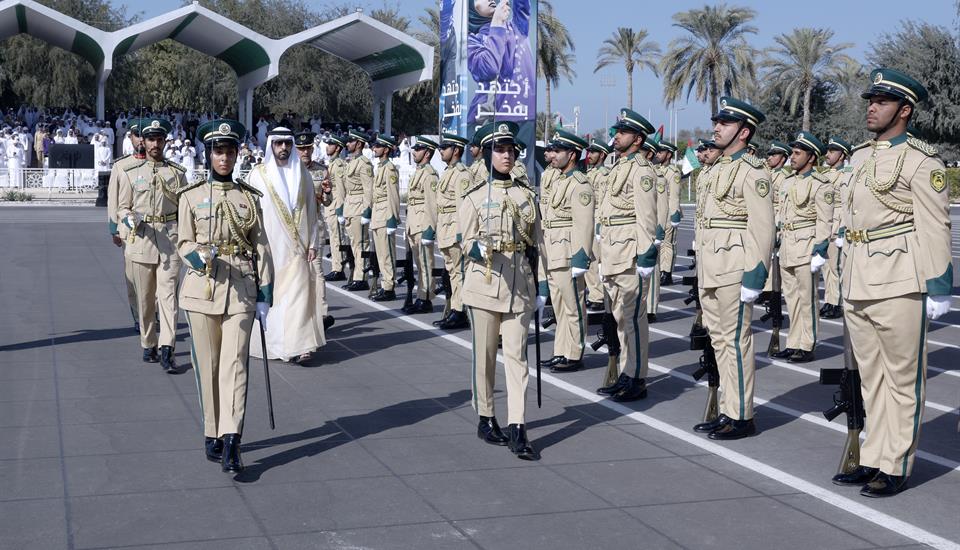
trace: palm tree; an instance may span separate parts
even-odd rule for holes
[[[573,52],[575,48],[571,37],[566,27],[554,14],[552,4],[546,0],[540,0],[538,14],[538,76],[545,81],[545,103],[548,125],[552,119],[551,90],[560,83],[560,79],[564,78],[572,84],[572,80],[576,75],[573,65],[575,58]],[[545,125],[543,130],[545,135],[549,132],[549,128]]]
[[[830,44],[834,31],[827,29],[800,28],[774,38],[778,46],[768,49],[768,57],[761,65],[768,70],[767,75],[771,88],[780,91],[782,104],[788,107],[790,114],[796,114],[798,108],[802,108],[802,130],[809,131],[811,127],[810,112],[812,92],[817,85],[841,74],[845,67],[855,62],[841,50],[853,47],[851,43]]]
[[[664,75],[664,101],[669,104],[675,103],[684,93],[687,100],[693,92],[698,101],[710,101],[712,115],[716,115],[719,96],[723,94],[746,95],[749,90],[747,84],[755,79],[755,67],[753,61],[753,49],[746,43],[745,35],[758,32],[756,28],[748,24],[755,16],[754,10],[741,7],[728,7],[721,3],[714,6],[705,6],[701,9],[693,9],[673,15],[674,25],[687,31],[691,34],[671,40],[669,51],[661,58],[660,69]]]
[[[608,66],[619,62],[623,62],[627,75],[627,107],[633,109],[633,73],[636,66],[649,68],[655,75],[659,76],[657,64],[661,51],[660,47],[655,41],[647,40],[648,32],[644,29],[635,32],[632,28],[619,27],[611,38],[604,40],[603,45],[598,52],[595,73]]]

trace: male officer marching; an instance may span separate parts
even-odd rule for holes
[[[372,143],[373,152],[378,161],[374,184],[372,215],[369,227],[373,235],[374,247],[381,273],[380,281],[381,287],[371,298],[375,301],[390,301],[396,299],[395,288],[395,234],[400,218],[399,175],[397,168],[389,159],[397,144],[397,140],[393,136],[381,134]]]
[[[914,463],[925,400],[928,324],[950,311],[953,281],[949,200],[944,164],[932,147],[905,134],[917,104],[927,99],[927,91],[920,83],[902,72],[884,68],[871,71],[871,85],[861,96],[870,101],[866,110],[866,126],[876,137],[853,154],[851,178],[843,194],[844,260],[841,271],[844,315],[854,356],[859,367],[868,433],[860,451],[860,466],[848,474],[839,474],[832,479],[836,484],[862,486],[861,495],[873,497],[891,496],[904,489]]]
[[[107,200],[108,227],[113,243],[118,247],[123,247],[128,235],[127,227],[117,216],[120,174],[136,163],[142,162],[145,158],[145,152],[142,148],[139,130],[139,121],[135,119],[129,123],[130,140],[134,149],[134,153],[117,159],[112,166],[108,183]],[[138,335],[140,330],[136,289],[133,273],[134,266],[124,253],[124,270],[128,301],[130,309],[134,322],[134,328]]]
[[[406,223],[406,242],[408,254],[413,254],[417,275],[417,299],[410,307],[403,310],[407,314],[432,313],[432,271],[434,264],[434,250],[433,243],[436,237],[437,218],[436,195],[439,178],[430,161],[438,145],[435,141],[418,135],[413,146],[413,154],[417,167],[408,188]]]
[[[826,149],[822,141],[809,132],[801,131],[792,143],[791,165],[795,169],[784,181],[782,191],[779,260],[783,293],[787,305],[790,324],[786,347],[773,357],[799,363],[812,361],[817,340],[819,299],[815,282],[817,278],[816,271],[825,263],[833,220],[833,186],[828,178],[815,170],[817,162]]]
[[[615,125],[614,147],[618,154],[618,159],[608,178],[607,187],[598,210],[599,245],[602,257],[601,274],[606,292],[610,299],[611,312],[617,323],[617,336],[621,346],[618,364],[620,375],[615,383],[598,389],[598,393],[613,396],[614,401],[632,401],[647,397],[645,380],[648,370],[649,329],[643,299],[644,286],[649,288],[650,279],[656,267],[657,249],[655,244],[657,228],[656,184],[657,174],[653,167],[640,153],[646,137],[654,131],[652,124],[639,114],[629,109],[622,109],[618,121]]]
[[[648,288],[644,287],[644,299],[646,306],[648,323],[656,323],[660,297],[660,248],[665,237],[665,226],[669,225],[670,210],[669,212],[668,187],[660,165],[660,141],[656,134],[647,137],[643,145],[643,152],[649,162],[653,167],[657,175],[655,187],[656,193],[657,226],[655,237],[655,244],[657,248],[657,262],[649,283]]]
[[[332,228],[338,228],[335,217],[332,225],[327,225],[325,217],[320,214],[325,209],[330,208],[333,204],[333,190],[328,176],[329,172],[327,167],[322,162],[318,162],[313,159],[316,134],[311,131],[302,131],[294,135],[294,143],[297,154],[311,178],[314,188],[317,205],[319,231],[318,236],[321,248],[313,260],[313,268],[317,278],[317,289],[318,305],[323,319],[324,329],[330,328],[335,321],[333,316],[327,314],[328,310],[328,304],[326,294],[326,278],[323,267],[322,244],[328,240],[332,243]]]
[[[766,153],[766,163],[771,176],[771,193],[774,211],[774,219],[776,226],[776,235],[774,249],[774,256],[779,252],[781,216],[780,214],[782,183],[788,174],[785,165],[788,158],[792,153],[790,146],[782,142],[773,140]],[[756,302],[759,306],[765,303],[770,299],[773,288],[773,277],[768,277],[761,295]]]
[[[341,136],[332,135],[326,138],[326,152],[329,159],[327,172],[332,200],[329,205],[324,206],[323,213],[323,218],[327,226],[330,242],[331,270],[324,276],[327,281],[340,281],[346,278],[343,272],[344,264],[344,255],[339,245],[346,243],[341,217],[338,213],[342,211],[346,194],[345,182],[344,178],[347,164],[341,156],[341,151],[347,146]]]
[[[553,357],[541,362],[541,366],[548,367],[555,373],[576,371],[583,367],[582,358],[585,345],[586,322],[584,277],[590,267],[594,237],[594,193],[589,181],[577,166],[582,150],[589,145],[586,141],[572,133],[557,129],[550,143],[554,150],[552,165],[557,171],[548,200],[540,203],[542,238],[540,243],[539,284],[538,294],[544,299],[551,295],[556,324]]]
[[[757,433],[753,417],[754,369],[753,335],[750,326],[754,302],[761,292],[768,274],[774,237],[774,223],[769,174],[764,161],[746,153],[746,146],[765,117],[759,110],[740,100],[723,96],[718,114],[713,117],[715,146],[724,155],[709,169],[698,191],[705,195],[697,235],[697,272],[703,319],[716,354],[721,390],[720,414],[716,420],[695,425],[694,430],[708,433],[711,439],[726,440],[743,438]]]
[[[372,208],[374,177],[372,162],[363,155],[363,148],[369,139],[364,133],[350,129],[346,143],[350,158],[344,171],[344,186],[346,190],[342,214],[352,250],[354,261],[358,264],[362,263],[363,252],[369,247],[368,228],[372,213]],[[362,268],[355,266],[351,275],[351,280],[344,288],[351,291],[370,290]]]
[[[442,160],[448,165],[440,179],[436,193],[437,213],[436,243],[440,250],[450,282],[449,311],[446,317],[434,322],[434,326],[447,330],[466,328],[469,324],[462,300],[461,294],[463,275],[462,271],[463,259],[460,241],[462,237],[458,228],[458,209],[461,199],[461,194],[471,186],[472,178],[470,171],[461,161],[468,140],[453,133],[443,133],[439,147]]]
[[[176,292],[181,263],[176,251],[178,206],[177,192],[186,185],[185,169],[163,158],[163,149],[166,136],[172,127],[169,122],[156,118],[143,118],[140,122],[140,132],[146,151],[145,159],[132,163],[119,175],[117,217],[129,230],[125,254],[132,264],[133,279],[137,290],[141,340],[144,362],[160,362],[165,372],[175,374],[174,350],[176,339],[177,301]],[[159,311],[160,332],[158,341],[155,319]],[[156,355],[159,341],[161,355]]]
[[[676,263],[677,249],[678,227],[682,219],[682,211],[680,207],[680,191],[681,173],[679,168],[672,161],[678,147],[670,142],[661,140],[659,145],[658,158],[659,171],[666,184],[667,203],[669,216],[665,227],[665,236],[659,251],[660,286],[669,286],[673,284],[672,271]]]
[[[611,147],[603,142],[599,142],[593,139],[587,149],[586,164],[588,168],[586,176],[594,191],[594,202],[595,220],[603,193],[605,189],[610,171],[604,164],[607,157],[612,151]],[[599,246],[593,246],[593,256],[588,273],[585,276],[587,295],[586,307],[588,311],[604,311],[604,293],[599,271],[601,259]],[[597,231],[595,238],[600,235]]]
[[[850,156],[852,148],[849,143],[838,137],[829,137],[825,158],[826,164],[831,168],[823,174],[831,181],[833,189],[833,214],[830,244],[828,248],[828,261],[823,270],[824,278],[824,303],[819,312],[821,318],[834,319],[842,317],[842,308],[840,304],[840,273],[841,251],[843,242],[838,233],[841,222],[840,194],[842,182],[849,177],[850,169],[844,167],[845,162]]]

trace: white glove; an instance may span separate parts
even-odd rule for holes
[[[481,257],[486,258],[487,256],[487,248],[485,244],[478,242],[478,247],[480,251]]]
[[[751,304],[755,302],[760,295],[762,291],[760,290],[754,290],[744,286],[741,286],[741,301],[744,303]]]
[[[574,278],[579,278],[583,277],[588,270],[589,269],[585,269],[577,267],[571,267],[571,276]]]
[[[813,254],[810,264],[810,269],[812,273],[817,273],[822,266],[826,264],[827,260],[818,254]]]
[[[662,241],[658,239],[655,239],[653,243],[656,248],[658,249],[661,247],[662,243]]]
[[[431,246],[434,242],[433,240],[425,239],[421,238],[421,244],[425,246]]]
[[[206,265],[210,265],[213,259],[217,256],[218,250],[215,245],[201,245],[199,248],[198,255],[201,261]]]
[[[670,224],[675,228],[679,226],[680,224],[680,222],[675,222],[671,221]]]
[[[928,296],[927,299],[926,308],[927,318],[931,320],[935,320],[949,312],[951,304],[951,296],[944,295],[942,296]]]
[[[256,312],[255,316],[265,331],[267,330],[267,326],[266,322],[268,315],[270,307],[267,303],[263,302],[256,302]]]
[[[846,240],[842,237],[837,237],[834,242],[835,245],[838,249],[843,247],[844,245],[844,240]]]
[[[338,216],[337,219],[339,224],[344,224],[345,222],[345,217],[341,216]]]
[[[140,221],[140,217],[138,213],[134,212],[128,214],[126,218],[129,226],[133,229],[137,229],[136,228]]]
[[[542,319],[545,306],[546,305],[547,297],[538,295],[536,298],[536,305],[539,318]]]
[[[367,225],[369,224],[371,220],[369,218],[361,217],[361,224],[363,225]]]
[[[641,277],[642,279],[646,279],[650,278],[654,270],[654,267],[645,267],[637,266],[637,272]]]
[[[386,231],[387,235],[391,236],[395,234],[396,230],[396,228],[386,228]]]
[[[595,240],[598,242],[600,242],[602,238],[600,233],[595,233]]]

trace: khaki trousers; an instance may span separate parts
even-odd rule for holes
[[[668,222],[665,229],[665,236],[659,251],[659,271],[672,273],[676,263],[677,251],[677,242],[678,232],[672,223]]]
[[[601,262],[600,249],[599,245],[595,245],[593,250],[595,259],[591,264],[589,270],[584,276],[585,280],[587,299],[592,302],[597,302],[602,303],[604,295],[603,287],[599,271],[599,267]]]
[[[644,297],[646,313],[657,314],[660,298],[660,279],[661,271],[658,264],[656,265],[651,276],[646,283],[645,295]],[[658,262],[663,252],[658,250]]]
[[[463,281],[463,256],[462,249],[458,243],[452,246],[441,249],[441,254],[443,258],[445,268],[449,275],[451,290],[451,295],[449,299],[450,310],[463,311],[463,306],[461,298],[461,292]]]
[[[254,312],[247,312],[231,315],[207,315],[195,312],[186,312],[191,338],[191,357],[197,383],[203,419],[205,437],[218,437],[232,433],[242,434],[247,393],[247,361],[254,316]]]
[[[604,287],[610,299],[611,312],[617,323],[617,335],[621,345],[621,352],[618,359],[619,373],[636,378],[646,378],[649,367],[649,328],[643,298],[644,289],[649,288],[649,281],[643,281],[632,267],[626,271],[616,275],[603,277]]]
[[[583,279],[572,278],[570,267],[551,270],[547,272],[548,285],[556,321],[556,327],[553,352],[553,356],[562,356],[573,361],[582,359],[585,343],[586,326],[585,303],[585,292]]]
[[[809,265],[803,265],[792,267],[781,267],[782,292],[787,306],[789,319],[789,331],[786,344],[787,348],[798,349],[806,351],[812,351],[816,345],[819,316],[818,311],[819,302],[815,287],[815,282],[818,276],[810,271]]]
[[[840,305],[840,271],[841,251],[831,242],[828,247],[828,258],[827,262],[822,268],[824,283],[824,303],[835,305]]]
[[[348,236],[356,265],[353,270],[350,277],[351,281],[360,281],[364,280],[363,265],[364,263],[362,255],[363,251],[369,248],[369,244],[366,240],[367,227],[362,224],[360,216],[346,218],[345,225],[346,232]]]
[[[343,237],[341,228],[336,213],[324,215],[324,219],[328,230],[331,261],[331,272],[343,271],[343,254],[339,247],[341,244],[346,242]]]
[[[144,349],[159,346],[168,346],[175,347],[177,314],[177,288],[181,262],[178,255],[164,259],[161,255],[161,262],[157,264],[148,264],[131,261],[131,272],[137,296],[137,311],[139,316],[141,345]],[[159,312],[160,332],[158,341],[156,317]]]
[[[380,287],[387,291],[394,289],[396,279],[395,274],[395,237],[392,235],[388,235],[385,227],[370,230],[373,237],[373,241],[381,274],[380,277]]]
[[[507,390],[508,424],[525,424],[525,395],[529,376],[526,356],[528,327],[533,311],[520,313],[499,313],[470,306],[469,311],[473,343],[473,407],[480,416],[495,417],[494,404],[494,388],[498,335],[503,335],[502,351]]]
[[[413,258],[417,268],[417,298],[423,300],[431,300],[433,296],[432,279],[432,272],[434,265],[434,244],[426,245],[422,245],[422,233],[418,233],[413,235],[407,235],[407,239],[408,253],[414,254]]]
[[[735,284],[722,287],[700,290],[703,323],[707,327],[716,356],[720,378],[720,412],[735,420],[745,420],[753,418],[754,379],[755,367],[751,326],[753,306],[740,302],[740,284]]]
[[[864,301],[845,301],[844,313],[853,353],[859,368],[866,415],[866,438],[860,450],[860,465],[878,468],[885,473],[898,476],[909,476],[912,470],[922,419],[925,400],[927,356],[927,332],[929,323],[926,317],[926,297],[918,293],[894,298]]]
[[[128,300],[130,311],[135,322],[139,323],[138,308],[138,304],[135,281],[134,280],[134,270],[133,263],[124,255],[124,273]]]

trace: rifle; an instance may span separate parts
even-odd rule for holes
[[[439,286],[442,291],[442,293],[445,296],[444,309],[440,319],[444,319],[450,314],[452,298],[452,285],[449,273],[445,267],[435,267],[432,272],[432,276],[439,282]],[[437,292],[434,294],[440,294],[441,292]]]
[[[351,280],[356,267],[356,262],[351,245],[343,243],[343,237],[345,230],[346,232],[345,224],[341,224],[337,222],[340,225],[338,233],[338,247],[343,257],[343,263],[350,268],[350,274]]]
[[[408,309],[411,308],[414,302],[414,294],[413,290],[416,279],[414,272],[414,263],[413,254],[408,250],[404,260],[404,270],[401,276],[397,279],[396,283],[397,285],[406,284],[407,291],[402,311],[407,312]]]
[[[848,431],[845,443],[842,451],[838,474],[849,473],[860,465],[860,445],[859,436],[864,427],[865,413],[861,389],[859,371],[852,353],[847,329],[845,321],[843,325],[844,345],[844,368],[820,369],[820,384],[827,385],[838,385],[839,389],[834,394],[833,399],[834,405],[823,413],[827,421],[832,421],[842,413],[846,413]]]
[[[537,400],[538,408],[542,407],[541,376],[541,358],[540,335],[540,328],[539,309],[535,308],[534,313],[535,349],[535,358],[537,381]],[[534,289],[539,288],[538,273],[537,269],[538,267],[539,253],[537,249],[532,247],[526,249],[528,259],[530,263],[532,274],[534,281]]]
[[[544,318],[542,319],[541,326],[543,329],[547,329],[552,325],[556,323],[556,319],[555,312],[552,305],[552,301],[549,295],[547,298],[546,304],[544,307]],[[549,307],[549,313],[547,312]]]
[[[601,327],[597,334],[597,340],[589,345],[594,351],[598,351],[600,347],[606,345],[608,352],[608,363],[600,387],[607,387],[611,386],[617,382],[619,371],[618,358],[621,351],[621,347],[617,331],[617,324],[616,320],[611,312],[611,307],[609,297],[604,292],[604,302],[605,310],[602,317]]]
[[[688,305],[694,302],[697,313],[690,331],[690,350],[703,350],[703,353],[699,359],[699,365],[692,375],[694,379],[698,381],[707,376],[708,394],[703,416],[703,422],[711,422],[719,416],[718,392],[720,379],[716,357],[708,331],[702,322],[703,313],[700,300],[697,275],[692,276],[683,276],[682,284],[690,286],[689,295],[683,302]],[[696,270],[695,250],[688,250],[688,255],[694,257],[694,264],[680,270]]]
[[[265,333],[262,323],[258,323],[260,336],[262,357],[265,381],[265,388],[266,392],[269,418],[269,423],[272,430],[275,429],[275,424],[270,377],[267,353],[265,341]],[[257,253],[254,251],[251,256],[253,267],[256,288],[260,289],[260,281],[258,267]]]
[[[767,352],[768,356],[772,356],[780,351],[780,331],[782,327],[783,318],[782,307],[782,286],[779,262],[779,256],[775,253],[772,259],[771,266],[772,273],[771,290],[765,304],[765,312],[761,317],[760,321],[764,323],[771,319],[772,323],[772,332]]]
[[[376,292],[379,287],[379,281],[381,274],[377,255],[375,250],[363,250],[362,255],[364,260],[363,271],[365,277],[369,276],[369,292],[368,297],[372,297]]]

